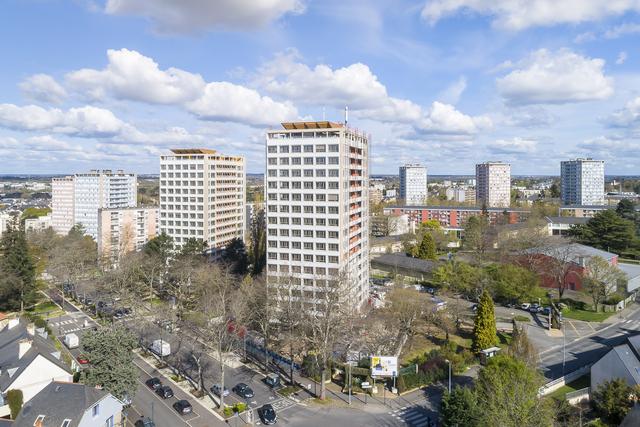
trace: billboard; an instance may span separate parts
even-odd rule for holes
[[[371,356],[371,376],[373,377],[377,376],[378,377],[390,376],[391,377],[397,376],[398,372],[398,358],[391,356]]]

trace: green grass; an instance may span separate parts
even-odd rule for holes
[[[564,400],[567,393],[579,390],[590,386],[590,375],[585,375],[570,383],[565,385],[547,396],[559,400]]]
[[[497,335],[499,340],[498,347],[503,348],[505,348],[509,346],[512,340],[512,335],[508,333],[498,332]]]
[[[51,301],[45,301],[36,305],[32,310],[27,310],[33,313],[42,313],[55,311],[59,310],[59,308],[56,304]]]
[[[562,312],[564,317],[570,319],[583,321],[594,322],[601,322],[605,320],[609,317],[615,314],[615,312],[598,312],[583,310],[573,309],[566,309]]]
[[[278,390],[278,393],[283,396],[287,397],[301,390],[301,388],[297,386],[287,386]]]
[[[519,322],[528,322],[532,319],[530,317],[521,315],[517,315],[513,317],[513,319]]]

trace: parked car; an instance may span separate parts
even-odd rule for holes
[[[89,362],[88,358],[85,355],[81,354],[76,357],[78,358],[76,358],[79,364],[84,365],[88,364]]]
[[[531,304],[529,303],[522,303],[520,307],[523,310],[528,311],[531,306]]]
[[[263,424],[267,425],[271,425],[277,423],[277,415],[271,404],[266,404],[259,408],[258,409],[258,414]]]
[[[247,384],[243,383],[238,383],[232,390],[237,394],[245,399],[254,397],[254,393],[253,391]]]
[[[218,396],[222,395],[221,394],[221,386],[220,384],[214,384],[210,389],[212,393]],[[230,393],[228,388],[226,387],[224,387],[222,394],[225,397],[229,395]]]
[[[550,307],[544,307],[542,311],[542,314],[548,316],[551,312],[551,311]]]
[[[472,311],[476,312],[478,307],[478,304],[473,304],[470,308]]]
[[[530,306],[529,311],[532,313],[538,313],[542,311],[543,309],[539,304],[535,303]]]
[[[264,381],[269,387],[274,388],[280,386],[280,377],[278,374],[274,373],[270,373],[265,377]]]
[[[155,390],[161,387],[162,385],[161,381],[156,377],[151,377],[153,378],[148,379],[145,383],[150,389]]]
[[[125,393],[122,398],[121,401],[122,402],[124,407],[130,407],[132,403],[132,400],[129,395]]]
[[[166,399],[170,398],[174,396],[173,390],[168,386],[160,386],[155,390],[158,395],[164,399]]]
[[[179,413],[183,415],[188,414],[192,412],[192,405],[186,400],[179,400],[173,404],[174,409]]]
[[[155,427],[155,424],[150,418],[146,417],[142,417],[136,421],[134,425],[134,427]]]

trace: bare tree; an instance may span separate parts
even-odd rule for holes
[[[389,295],[390,304],[389,309],[392,316],[397,319],[398,324],[395,353],[396,357],[400,355],[408,339],[414,335],[417,331],[417,327],[427,307],[427,301],[425,295],[414,290],[401,288],[395,288]]]
[[[610,265],[603,257],[595,256],[589,259],[586,264],[586,268],[583,277],[583,286],[586,292],[591,296],[595,311],[598,311],[600,302],[608,298],[611,294],[617,290],[617,286],[621,281],[625,280],[625,275],[616,265]]]
[[[265,352],[265,357],[264,361],[265,367],[269,365],[269,352],[271,345],[272,335],[277,325],[275,321],[277,312],[276,291],[269,288],[264,276],[259,276],[253,280],[253,284],[249,288],[248,302],[249,306],[249,318],[250,326],[260,332],[263,339],[263,345]]]

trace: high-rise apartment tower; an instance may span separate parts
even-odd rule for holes
[[[406,205],[422,205],[426,204],[427,195],[427,172],[426,168],[418,164],[407,164],[399,168],[400,188],[399,198],[403,200]]]
[[[605,187],[604,180],[604,161],[578,158],[578,159],[561,162],[561,197],[563,205],[590,205],[592,206],[605,204],[604,191]]]
[[[489,208],[508,208],[510,205],[511,196],[510,192],[511,188],[511,173],[510,164],[499,162],[487,162],[476,165],[476,202],[479,206],[483,205]]]

